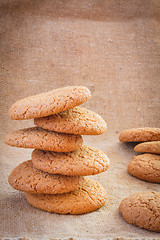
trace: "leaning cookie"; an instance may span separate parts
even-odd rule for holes
[[[26,148],[30,148],[46,150],[58,152],[68,152],[73,151],[81,147],[83,142],[81,135],[77,135],[61,133],[54,132],[42,129],[43,128],[36,127],[32,127],[30,128],[26,128],[11,132],[6,136],[5,141],[6,144],[16,147]]]
[[[89,135],[97,135],[101,134],[107,130],[107,125],[105,121],[103,120],[101,116],[94,112],[85,108],[79,107],[75,107],[75,108],[56,114],[47,117],[34,119],[34,123],[38,126],[48,130],[59,132],[74,134]]]
[[[123,142],[137,142],[154,141],[160,141],[160,128],[149,128],[145,127],[147,128],[135,128],[126,130],[121,133],[119,137],[119,140]]]
[[[18,120],[29,119],[47,116],[58,113],[59,112],[65,111],[69,109],[79,105],[87,101],[91,94],[88,88],[81,86],[69,86],[63,88],[55,89],[51,91],[37,95],[25,98],[20,100],[16,102],[10,107],[9,111],[9,115],[11,119]]]
[[[109,159],[106,154],[99,150],[95,148],[83,145],[81,148],[72,152],[64,153],[59,153],[48,151],[37,150],[37,149],[32,152],[32,161],[34,166],[39,169],[45,172],[56,174],[68,175],[72,176],[76,175],[81,176],[92,175],[100,173],[106,171],[109,167]]]
[[[160,154],[160,141],[152,141],[150,142],[144,142],[139,144],[134,147],[135,152],[146,153],[153,153]]]
[[[128,171],[131,175],[143,180],[150,182],[156,183],[160,183],[160,155],[154,154],[141,154],[143,155],[134,156],[132,161],[129,163],[128,167]]]
[[[106,199],[106,193],[103,187],[95,181],[92,180],[88,178],[85,178],[85,179],[80,187],[76,190],[72,192],[63,194],[51,195],[35,194],[25,193],[25,196],[28,202],[34,207],[45,211],[52,212],[60,214],[82,214],[91,212],[96,210],[101,207],[105,203]]]
[[[125,220],[130,224],[132,224],[142,228],[157,232],[160,232],[160,192],[156,192],[148,191],[146,192],[141,192],[133,194],[123,200],[122,201],[119,207],[119,210]]]
[[[78,188],[82,182],[84,178],[77,176],[68,176],[56,175],[43,172],[39,170],[34,167],[31,160],[22,163],[17,166],[11,173],[8,179],[9,182],[12,187],[17,190],[33,193],[57,194],[69,192],[74,190]]]

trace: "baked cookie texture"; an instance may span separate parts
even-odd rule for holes
[[[31,160],[24,162],[20,164],[13,170],[9,176],[8,180],[10,184],[14,189],[27,192],[34,193],[38,193],[57,194],[69,192],[74,190],[78,188],[82,182],[83,181],[83,177],[75,176],[70,176],[56,175],[43,172],[39,170],[34,167]]]
[[[37,118],[47,116],[61,112],[69,109],[79,105],[83,103],[88,100],[91,95],[90,91],[88,88],[81,86],[70,86],[62,88],[56,89],[55,89],[51,91],[33,96],[22,99],[16,102],[10,107],[9,112],[9,116],[11,119],[18,120]]]
[[[82,134],[87,135],[99,135],[106,131],[107,125],[105,121],[97,114],[87,109],[78,106],[88,100],[91,94],[88,88],[80,86],[70,86],[33,96],[20,100],[13,104],[9,110],[9,115],[11,119],[20,120],[33,118],[36,127],[22,129],[8,133],[5,139],[6,144],[16,147],[29,148],[33,148],[32,160],[26,161],[18,165],[10,174],[8,180],[11,186],[17,190],[24,191],[27,201],[33,206],[44,211],[53,212],[61,214],[81,214],[91,212],[101,207],[106,202],[106,193],[103,187],[96,182],[82,176],[97,174],[106,171],[109,166],[109,159],[102,151],[88,146],[83,145]]]
[[[123,142],[137,142],[154,141],[160,141],[160,128],[149,128],[145,127],[147,128],[135,128],[126,130],[121,133],[119,137],[119,140]]]
[[[37,149],[32,152],[32,160],[33,164],[36,168],[41,170],[45,172],[56,174],[68,175],[72,176],[76,175],[80,176],[93,175],[106,171],[109,167],[109,159],[106,154],[99,150],[95,148],[84,145],[81,148],[72,152],[64,153],[59,153],[48,151],[37,150]]]
[[[26,128],[11,132],[6,136],[5,141],[6,144],[16,147],[27,148],[32,148],[46,150],[58,152],[68,152],[73,151],[81,147],[83,142],[81,135],[77,135],[61,133],[54,132],[42,129],[43,128],[36,127],[32,127],[30,128]]]
[[[25,193],[25,196],[28,202],[34,207],[45,211],[57,213],[62,214],[82,214],[91,212],[96,210],[101,207],[105,203],[106,199],[106,193],[103,187],[99,184],[97,182],[85,177],[85,179],[80,187],[74,191],[69,193],[53,195],[35,194]]]
[[[88,135],[97,135],[101,134],[107,130],[107,125],[105,121],[96,113],[88,109],[80,107],[76,107],[60,113],[59,113],[49,116],[41,118],[38,118],[34,119],[34,123],[38,126],[48,130],[59,132],[75,134]]]
[[[134,147],[135,152],[141,152],[139,153],[143,152],[148,153],[153,153],[160,154],[160,141],[153,141],[149,142],[144,142],[139,144]]]
[[[122,201],[119,207],[119,210],[122,215],[123,218],[130,224],[132,224],[142,228],[157,232],[160,232],[160,192],[156,192],[149,191],[145,192],[141,192],[133,194],[123,200]]]
[[[154,154],[141,154],[143,155],[134,156],[131,162],[129,163],[128,168],[128,172],[132,175],[140,179],[150,182],[156,183],[160,183],[160,155]]]

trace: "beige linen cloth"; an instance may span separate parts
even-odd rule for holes
[[[142,181],[131,176],[127,172],[127,165],[135,154],[133,150],[134,144],[120,143],[118,139],[119,133],[128,128],[149,126],[154,127],[159,127],[160,113],[160,83],[159,79],[160,65],[160,0],[151,0],[42,0],[0,0],[1,20],[1,45],[0,49],[1,63],[1,133],[1,150],[1,174],[1,224],[0,235],[2,239],[66,239],[70,238],[77,239],[160,239],[160,234],[138,228],[128,224],[123,220],[118,211],[118,207],[122,199],[135,192],[151,190],[160,191],[160,185]],[[38,210],[30,206],[26,201],[23,193],[13,190],[8,183],[8,175],[15,166],[24,161],[30,159],[32,150],[11,147],[4,144],[4,135],[11,130],[32,126],[34,120],[18,121],[11,121],[8,116],[8,109],[16,100],[67,85],[83,85],[88,87],[92,93],[90,100],[82,105],[100,114],[106,121],[108,125],[107,132],[99,136],[84,136],[85,144],[97,147],[106,153],[110,157],[111,165],[108,171],[92,177],[105,187],[108,197],[106,203],[101,209],[92,213],[78,216],[53,214]]]

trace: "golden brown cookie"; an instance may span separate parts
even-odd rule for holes
[[[103,187],[95,181],[92,180],[88,178],[85,178],[85,179],[80,187],[76,190],[72,192],[63,194],[51,195],[44,194],[44,195],[25,193],[26,198],[29,203],[36,208],[46,211],[51,212],[62,214],[82,214],[91,212],[96,210],[101,207],[105,203],[106,199],[106,193]]]
[[[85,108],[80,107],[76,107],[60,113],[59,113],[46,117],[34,119],[34,124],[38,126],[48,130],[59,132],[75,134],[88,135],[97,135],[101,134],[107,130],[107,125],[105,121],[103,120],[101,116],[94,112]]]
[[[36,127],[32,127],[30,128],[26,128],[11,132],[6,136],[5,143],[12,146],[16,147],[29,148],[39,149],[52,151],[59,152],[66,152],[73,151],[81,147],[83,143],[83,139],[82,139],[81,135],[77,135],[61,133],[54,132],[42,129],[43,128]]]
[[[59,112],[65,111],[69,109],[79,105],[87,101],[91,94],[88,88],[81,86],[69,86],[63,88],[55,89],[51,91],[37,95],[25,98],[20,100],[16,102],[10,107],[9,111],[9,115],[11,119],[18,120],[29,119],[47,116],[58,113]]]
[[[101,151],[95,148],[83,145],[81,148],[72,152],[64,153],[58,153],[49,151],[35,150],[32,153],[32,161],[34,166],[39,169],[45,172],[56,174],[68,175],[72,176],[77,175],[82,176],[98,174],[107,170],[109,166],[109,158]]]
[[[119,207],[119,210],[125,220],[130,224],[132,224],[142,228],[157,232],[160,232],[160,192],[154,192],[148,191],[146,192],[141,192],[133,194],[123,200],[122,201]]]
[[[141,154],[143,155],[134,156],[132,161],[129,163],[128,168],[128,172],[132,175],[138,178],[149,182],[160,183],[160,155],[154,154]]]
[[[139,152],[142,153],[140,152],[153,153],[160,154],[160,141],[152,141],[150,142],[144,142],[139,144],[134,147],[135,152]]]
[[[160,128],[149,128],[145,127],[147,128],[135,128],[126,130],[121,133],[119,137],[119,140],[123,142],[137,142],[154,141],[159,141],[160,139]]]
[[[13,170],[9,176],[8,180],[10,184],[14,189],[27,192],[34,193],[35,193],[56,194],[69,192],[74,190],[78,188],[83,181],[83,178],[78,176],[70,176],[56,175],[43,172],[39,170],[34,167],[31,160],[24,162],[20,164]]]

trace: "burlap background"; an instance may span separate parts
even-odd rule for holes
[[[1,90],[1,164],[1,238],[13,238],[54,239],[58,238],[93,239],[110,239],[123,238],[127,239],[136,238],[141,239],[160,238],[159,234],[128,225],[119,215],[118,207],[122,199],[133,192],[148,190],[160,190],[159,185],[145,182],[132,177],[127,172],[127,166],[134,154],[133,144],[123,144],[118,141],[119,132],[127,128],[148,126],[159,127],[160,113],[160,104],[159,100],[160,90],[159,78],[160,68],[160,39],[160,1],[152,0],[65,0],[1,0],[1,43],[0,54],[2,62],[1,79]],[[108,199],[104,207],[97,211],[89,214],[78,216],[65,216],[47,213],[33,208],[26,202],[23,194],[13,190],[8,184],[7,179],[10,172],[17,164],[30,158],[31,150],[14,148],[7,146],[3,143],[5,135],[8,131],[33,125],[33,121],[11,121],[8,116],[8,108],[15,101],[24,97],[68,85],[85,85],[92,91],[92,98],[83,105],[102,115],[108,124],[108,131],[100,136],[83,137],[86,144],[97,147],[110,156],[111,168],[106,172],[93,177],[106,188]]]

